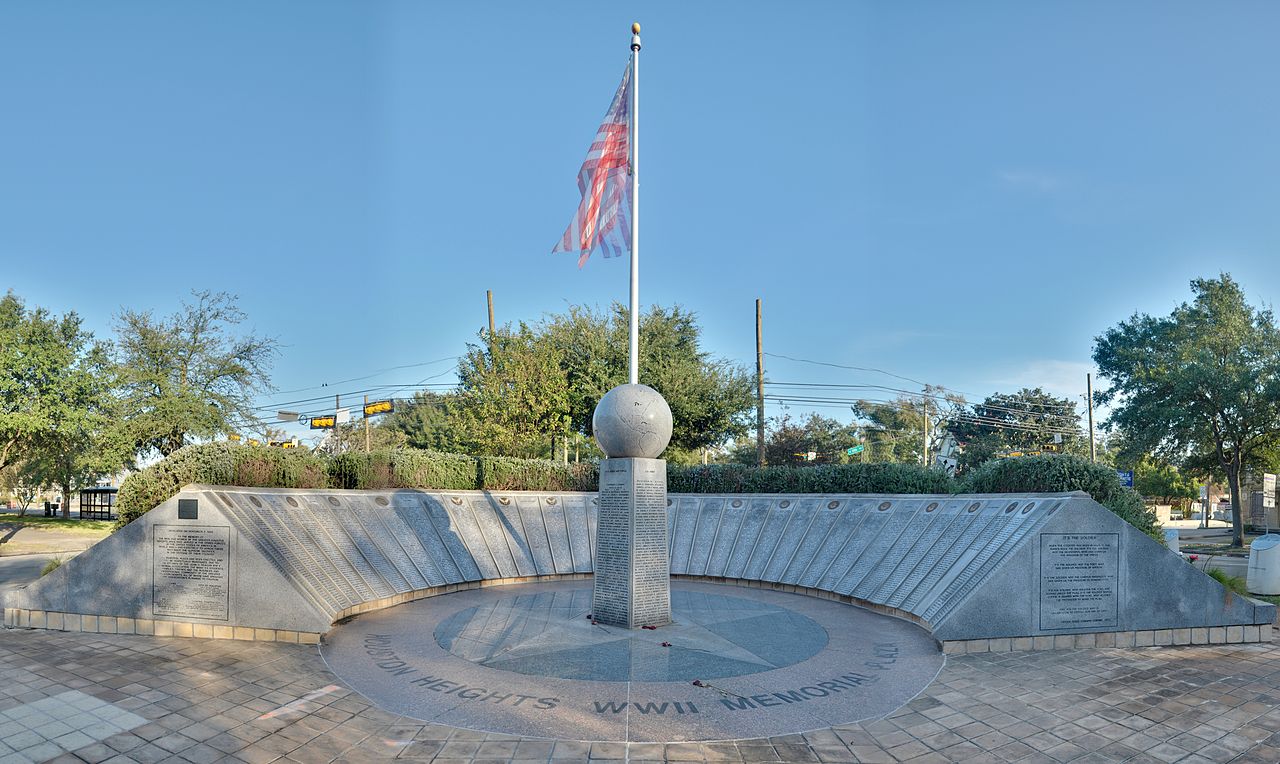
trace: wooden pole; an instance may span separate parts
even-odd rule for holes
[[[495,331],[494,311],[493,302],[493,295],[492,290],[486,290],[488,314],[488,329],[491,339]]]
[[[366,412],[363,417],[364,421],[365,441],[365,452],[370,453],[370,445],[371,441],[369,417]],[[367,393],[364,397],[364,405],[367,410],[368,404],[368,397]]]
[[[766,459],[765,454],[764,429],[763,366],[762,333],[762,301],[758,298],[755,303],[756,311],[756,341],[757,351],[756,355],[757,385],[757,466],[765,466]]]
[[[1091,377],[1091,373],[1087,373],[1086,376],[1089,435],[1089,445],[1090,459],[1091,463],[1096,463],[1096,457],[1093,408]]]

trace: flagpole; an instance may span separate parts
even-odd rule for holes
[[[629,117],[630,179],[631,186],[630,235],[630,310],[629,355],[629,380],[631,384],[638,384],[639,345],[638,336],[639,312],[638,173],[638,58],[641,47],[639,22],[632,24],[631,59],[631,84]]]

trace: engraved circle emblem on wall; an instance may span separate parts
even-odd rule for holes
[[[590,622],[591,583],[576,581],[485,588],[432,598],[360,616],[331,630],[321,650],[326,662],[343,681],[389,712],[429,722],[490,732],[567,739],[646,742],[741,739],[794,733],[885,716],[910,700],[933,680],[944,661],[930,634],[911,623],[838,602],[772,591],[684,581],[672,581],[673,624],[659,628],[627,630]]]

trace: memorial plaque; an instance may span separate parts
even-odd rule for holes
[[[462,580],[477,580],[483,577],[470,550],[457,531],[450,515],[444,506],[444,498],[428,496],[421,499],[421,504],[431,529],[444,546],[451,560],[456,566]],[[426,538],[425,529],[418,533],[420,537]],[[428,548],[432,547],[428,538]]]
[[[455,505],[455,497],[445,494],[442,503],[449,519],[444,525],[466,549],[469,557],[473,560],[479,572],[479,579],[503,578],[506,574],[498,567],[495,557],[478,525],[477,519],[471,510],[460,498]]]
[[[788,584],[796,584],[808,570],[817,555],[819,550],[827,541],[840,512],[820,506],[813,509],[814,514],[813,519],[804,537],[800,540],[800,544],[782,575],[781,581]]]
[[[371,592],[373,596],[368,598],[383,598],[395,593],[391,585],[384,579],[361,553],[359,548],[346,532],[331,510],[323,506],[314,506],[316,498],[306,503],[312,505],[310,513],[312,523],[308,530],[317,530],[324,533],[332,543],[338,553],[341,560],[347,564],[354,583],[362,589]]]
[[[401,573],[411,590],[423,589],[430,586],[428,573],[433,569],[428,564],[425,568],[418,561],[425,555],[413,554],[414,550],[420,552],[421,548],[406,527],[402,533],[396,533],[392,528],[403,525],[393,511],[383,508],[374,502],[367,501],[356,515],[380,549],[391,561]],[[406,536],[410,546],[405,546]]]
[[[552,508],[559,508],[561,503],[559,497],[553,496],[548,497],[534,495],[509,499],[507,505],[503,505],[500,499],[494,498],[503,514],[507,516],[517,514],[523,531],[528,553],[536,575],[551,575],[558,572],[552,557],[550,534],[548,524],[544,518],[544,512]],[[517,512],[507,512],[513,507]]]
[[[349,603],[345,607],[365,601],[376,596],[374,591],[347,559],[330,536],[319,526],[314,514],[328,510],[314,508],[308,501],[301,501],[297,507],[291,510],[287,522],[299,546],[311,550],[312,556],[317,562],[317,566],[332,583],[334,590]]]
[[[566,501],[564,506],[571,553],[573,560],[573,573],[587,573],[592,572],[593,553],[587,528],[588,524],[587,517],[594,514],[593,501],[598,501],[598,497],[577,496]]]
[[[723,499],[704,499],[698,513],[688,565],[688,572],[695,575],[706,575],[711,549],[720,526],[721,517],[727,502]]]
[[[1074,630],[1116,627],[1118,619],[1119,583],[1119,535],[1114,533],[1075,534],[1041,533],[1040,538],[1040,628],[1044,630],[1070,629]]]
[[[723,575],[729,578],[739,578],[743,577],[753,551],[759,541],[760,531],[764,524],[768,511],[768,504],[752,499],[741,511],[742,519],[729,559],[726,564]]]
[[[566,574],[574,572],[574,565],[566,520],[566,501],[572,498],[567,496],[554,504],[543,507],[541,514],[550,550],[551,566],[555,573]]]
[[[1028,531],[1046,517],[1046,513],[1025,514],[1019,509],[1016,514],[1003,514],[1000,520],[1001,526],[993,541],[987,544],[971,564],[969,569],[962,571],[960,576],[944,595],[933,617],[944,618],[968,596],[973,590],[984,582],[988,576],[1018,544]],[[1019,503],[1020,508],[1028,503]]]
[[[904,599],[914,587],[911,583],[927,577],[932,570],[931,560],[942,554],[941,543],[955,533],[956,520],[962,515],[964,501],[941,502],[939,507],[931,514],[932,520],[925,533],[921,534],[905,560],[894,569],[893,573],[876,594],[878,602],[888,603],[894,600]]]
[[[891,558],[891,553],[899,543],[901,538],[910,526],[917,511],[922,511],[922,504],[918,501],[896,502],[882,513],[890,517],[877,535],[866,548],[854,568],[840,585],[841,591],[867,600],[878,586],[877,573],[887,573],[886,568]]]
[[[475,518],[476,526],[480,531],[497,566],[501,577],[508,578],[526,575],[531,575],[532,565],[526,563],[523,571],[517,564],[516,560],[519,550],[513,547],[503,527],[504,519],[487,502],[477,500],[464,503]]]
[[[832,522],[830,527],[797,583],[807,587],[816,587],[844,547],[860,516],[856,509],[857,501],[843,501],[835,508],[828,507],[824,511],[830,514]]]
[[[789,508],[781,508],[783,512],[790,516],[790,520],[784,529],[777,548],[765,568],[763,579],[772,582],[780,582],[782,576],[804,537],[817,511],[814,501],[802,503],[790,498],[779,503],[790,502]]]
[[[929,502],[925,508],[933,507],[931,511],[916,511],[912,521],[886,557],[885,564],[875,575],[864,579],[863,588],[872,592],[869,598],[873,601],[881,602],[890,594],[900,588],[910,572],[915,570],[937,533],[938,527],[946,526],[940,511],[940,502]]]
[[[633,628],[643,625],[665,625],[671,621],[670,610],[665,461],[654,459],[605,459],[601,465],[592,614],[601,623]]]
[[[421,500],[415,497],[398,497],[394,500],[393,509],[396,517],[419,544],[422,555],[428,559],[434,568],[434,575],[428,571],[429,580],[433,586],[437,586],[459,582],[465,579],[458,562],[440,537],[425,509]]]
[[[670,539],[670,557],[672,570],[687,574],[689,570],[690,549],[692,549],[694,528],[696,524],[702,501],[700,497],[681,497],[674,502],[672,510],[675,515],[674,534]]]
[[[198,499],[179,499],[178,504],[178,519],[189,520],[193,520],[198,519]]]
[[[965,515],[974,519],[966,526],[954,545],[945,551],[938,565],[941,573],[935,580],[932,586],[920,586],[904,605],[910,612],[919,613],[935,605],[943,592],[955,579],[968,561],[972,558],[983,543],[984,534],[994,535],[996,529],[991,526],[999,520],[1000,508],[995,502],[974,502],[965,507]],[[978,509],[971,513],[969,507],[976,505]]]
[[[747,566],[745,577],[751,579],[762,579],[764,572],[780,542],[784,530],[792,518],[792,511],[779,507],[779,502],[775,500],[770,503],[764,525]]]
[[[330,612],[358,602],[348,591],[335,586],[331,576],[323,575],[322,560],[313,553],[314,547],[309,538],[300,538],[291,532],[288,518],[279,516],[280,511],[271,497],[267,497],[267,507],[260,509],[243,508],[243,514],[252,517],[254,527],[262,529],[272,542],[268,556],[285,577],[313,598],[322,611]]]
[[[393,593],[408,591],[408,584],[393,563],[380,549],[356,515],[359,510],[354,506],[350,506],[330,514],[365,561],[375,572],[378,578],[385,582]]]
[[[733,508],[730,503],[721,516],[720,527],[712,546],[711,553],[706,570],[706,575],[715,576],[725,576],[731,553],[735,546],[743,520],[743,510],[739,508]]]
[[[183,617],[225,621],[229,619],[230,599],[230,526],[159,525],[153,526],[152,609],[156,616]]]
[[[383,525],[414,567],[423,584],[423,588],[438,586],[446,583],[436,563],[425,549],[424,544],[404,520],[395,507],[378,507],[371,512],[371,516]]]
[[[943,559],[956,551],[961,539],[967,535],[980,516],[967,511],[967,506],[972,503],[966,500],[959,502],[959,506],[950,516],[950,521],[937,539],[933,542],[919,565],[921,575],[917,576],[906,586],[900,588],[887,603],[894,607],[902,607],[910,610],[910,603],[919,602],[922,597],[936,587],[947,572],[943,565]]]
[[[883,518],[878,519],[875,517],[884,514],[875,510],[878,503],[862,499],[851,499],[842,524],[847,532],[823,570],[819,574],[817,588],[832,590],[852,567],[856,560],[858,554],[867,542],[870,533],[867,529],[868,522],[882,522]]]

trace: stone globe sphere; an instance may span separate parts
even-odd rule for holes
[[[602,397],[594,411],[592,424],[595,438],[608,458],[638,457],[643,458],[657,458],[669,444],[672,432],[672,413],[665,399],[654,388],[641,384],[624,384],[613,388]]]

